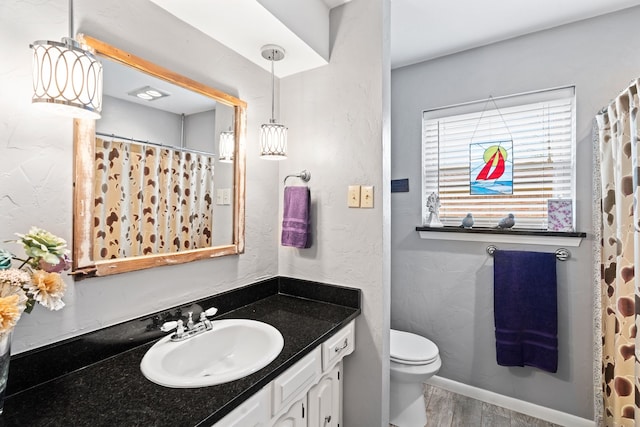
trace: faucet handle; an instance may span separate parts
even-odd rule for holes
[[[211,307],[203,312],[203,313],[206,317],[210,317],[215,315],[218,311],[219,310],[215,307]]]
[[[168,321],[170,322],[165,322],[165,323],[161,325],[160,330],[164,332],[169,332],[177,328],[178,324],[178,322],[176,321]]]
[[[211,330],[213,327],[212,321],[207,318],[213,316],[217,313],[218,309],[214,307],[212,307],[207,310],[200,313],[200,317],[199,321],[204,325],[206,330]]]

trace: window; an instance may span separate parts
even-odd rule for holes
[[[475,221],[474,227],[494,227],[500,219],[510,213],[514,213],[517,228],[547,230],[547,199],[569,199],[575,206],[575,87],[563,88],[486,100],[423,112],[422,148],[423,182],[423,223],[427,222],[429,213],[425,203],[432,192],[438,193],[440,200],[440,219],[445,226],[458,226],[467,213],[472,213]]]

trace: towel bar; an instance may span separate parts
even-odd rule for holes
[[[307,182],[311,179],[311,175],[309,171],[305,170],[304,170],[297,174],[293,174],[287,175],[284,179],[284,185],[286,185],[286,183],[287,179],[293,177],[300,178],[302,181]]]
[[[571,254],[569,250],[565,248],[558,248],[555,252],[556,258],[560,261],[565,261],[570,258]],[[492,256],[494,253],[498,248],[494,245],[489,245],[486,249],[487,253]]]

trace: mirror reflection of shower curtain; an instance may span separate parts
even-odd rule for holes
[[[93,228],[93,259],[96,260],[175,252],[212,246],[211,236],[213,227],[214,157],[161,147],[118,141],[110,141],[97,138],[96,142],[94,223]]]
[[[638,341],[637,329],[640,323],[640,307],[636,306],[640,297],[640,282],[635,274],[635,266],[640,256],[639,214],[637,205],[638,189],[638,168],[640,164],[638,157],[638,81],[622,93],[597,117],[599,145],[602,213],[601,228],[601,278],[602,379],[603,417],[605,426],[640,426],[640,409],[638,401],[640,394],[640,362],[637,355]]]

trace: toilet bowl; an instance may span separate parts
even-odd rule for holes
[[[423,395],[423,383],[438,372],[441,366],[441,361],[437,346],[431,341],[424,337],[411,333],[391,329],[390,334],[390,423],[399,427],[407,427],[424,426],[427,421]]]

